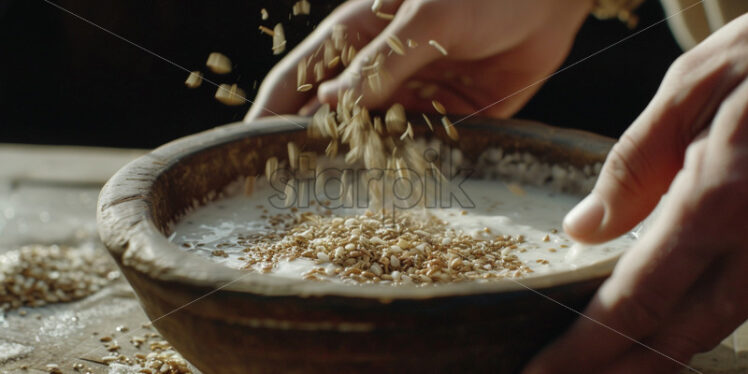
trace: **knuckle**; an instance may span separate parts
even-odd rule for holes
[[[639,176],[644,163],[642,154],[637,143],[630,134],[624,133],[616,144],[612,148],[603,168],[602,172],[602,176],[616,184],[623,193],[629,196],[635,195],[637,191],[641,191],[643,186]]]
[[[654,288],[646,287],[640,289],[636,292],[622,297],[619,301],[618,306],[622,331],[634,334],[645,332],[652,329],[662,322],[666,315],[668,309],[667,298],[658,292]]]

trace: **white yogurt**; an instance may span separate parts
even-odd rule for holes
[[[633,234],[627,234],[617,239],[600,245],[588,246],[573,242],[562,230],[561,225],[564,215],[580,200],[576,196],[554,193],[535,187],[523,187],[524,193],[518,194],[502,182],[487,180],[468,180],[460,186],[475,206],[437,208],[429,209],[430,213],[447,222],[451,228],[465,232],[476,238],[490,239],[498,235],[524,236],[526,243],[522,245],[523,251],[512,252],[533,271],[530,276],[575,269],[610,258],[631,246],[636,239]],[[238,195],[226,198],[199,208],[184,217],[176,226],[170,239],[186,251],[233,268],[245,268],[245,246],[238,242],[242,236],[270,233],[272,229],[267,218],[279,214],[290,213],[288,208],[274,208],[269,199],[278,192],[259,181],[252,196]],[[332,268],[333,264],[320,265],[309,259],[301,258],[291,261],[280,261],[268,275],[301,279],[304,273],[316,267]],[[340,216],[361,214],[362,210],[340,208],[333,211]],[[299,212],[312,211],[321,213],[326,209],[317,204],[304,208],[299,208]],[[217,249],[223,252],[221,256],[213,255]],[[259,271],[259,266],[252,269]]]

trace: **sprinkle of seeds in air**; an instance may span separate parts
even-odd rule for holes
[[[442,54],[445,56],[449,55],[448,54],[447,50],[440,44],[437,41],[433,40],[429,40],[429,45],[430,45],[436,49]]]
[[[442,115],[446,115],[446,110],[444,106],[438,101],[436,100],[432,100],[432,105],[437,112]]]
[[[185,82],[185,84],[187,87],[192,89],[197,88],[201,85],[203,80],[203,76],[201,72],[197,71],[192,71],[189,75]]]
[[[242,105],[246,103],[246,94],[244,90],[240,88],[235,84],[230,85],[228,84],[220,84],[216,92],[215,97],[218,101],[226,105],[235,106]]]
[[[229,74],[232,70],[232,64],[230,59],[226,56],[220,53],[216,52],[211,52],[206,62],[206,66],[212,71],[217,74]]]

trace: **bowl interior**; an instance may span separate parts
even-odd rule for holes
[[[425,298],[450,295],[462,295],[549,287],[608,275],[617,259],[617,255],[579,269],[525,278],[519,281],[511,279],[482,283],[459,283],[431,287],[366,285],[356,286],[326,282],[312,282],[274,277],[233,269],[183,251],[168,240],[174,225],[185,213],[198,206],[220,198],[226,187],[241,177],[263,174],[265,160],[273,155],[283,160],[287,154],[286,143],[292,140],[304,150],[324,153],[326,141],[308,139],[304,130],[309,119],[299,117],[265,118],[257,122],[227,125],[172,142],[133,162],[118,172],[103,189],[99,202],[98,217],[101,236],[116,259],[121,263],[160,280],[183,282],[199,286],[270,295],[333,295],[395,299],[404,298]],[[499,147],[508,152],[518,151],[529,152],[545,162],[565,164],[581,167],[603,161],[614,140],[581,131],[561,129],[529,121],[474,118],[459,124],[460,140],[452,142],[440,128],[432,134],[419,125],[418,136],[435,137],[462,150],[464,158],[476,160],[484,149]]]

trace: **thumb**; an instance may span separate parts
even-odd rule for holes
[[[684,152],[682,142],[683,134],[678,134],[679,127],[666,111],[660,110],[654,101],[621,137],[609,153],[594,188],[591,193],[566,215],[563,223],[564,229],[575,240],[587,243],[596,243],[610,240],[630,230],[653,210],[681,167]]]
[[[435,31],[431,23],[425,23],[412,2],[405,2],[398,10],[392,22],[375,38],[357,54],[343,73],[319,86],[318,97],[321,102],[335,104],[339,93],[351,89],[362,96],[362,105],[369,108],[381,107],[405,81],[424,66],[444,56],[435,48],[428,45],[429,40],[437,37],[441,32]],[[416,42],[412,44],[408,43],[408,39]]]

